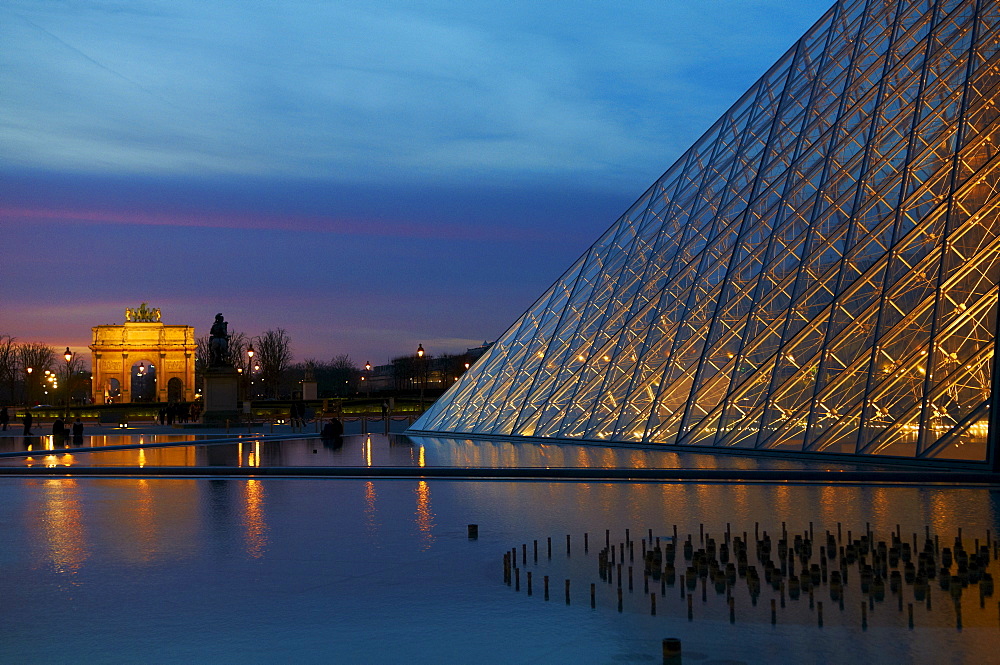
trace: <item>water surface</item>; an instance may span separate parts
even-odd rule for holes
[[[848,587],[842,611],[823,588],[814,600],[824,602],[825,624],[821,629],[805,595],[781,608],[772,626],[767,594],[754,606],[744,583],[733,586],[737,620],[730,624],[725,596],[696,587],[691,621],[679,585],[668,587],[652,617],[640,573],[618,612],[615,584],[601,584],[597,562],[607,529],[612,542],[644,538],[691,534],[698,548],[701,530],[720,541],[725,531],[780,534],[783,521],[789,534],[841,530],[843,539],[872,530],[880,540],[899,529],[906,540],[928,528],[949,545],[962,527],[966,548],[998,530],[998,494],[993,488],[891,487],[872,485],[581,482],[280,478],[144,478],[0,477],[0,663],[137,662],[594,663],[659,662],[662,637],[681,637],[688,663],[996,662],[994,645],[1000,633],[997,597],[982,599],[972,584],[959,598],[960,630],[951,594],[932,584],[932,610],[917,603],[912,631],[891,592],[869,612],[867,630],[860,626],[861,590]],[[423,444],[423,464],[491,464],[496,460],[539,465],[604,460],[613,464],[661,463],[660,452],[526,449],[518,453],[497,443],[448,449],[440,442]],[[420,446],[385,444],[366,452],[364,442],[346,440],[340,452],[304,439],[285,450],[284,464],[321,455],[358,464],[421,463]],[[503,553],[527,545],[520,590],[503,582]],[[550,575],[551,599],[544,600],[538,580]],[[912,586],[903,586],[903,607],[915,602]],[[589,607],[589,584],[597,583],[597,608]],[[529,598],[525,582],[530,569],[537,584]],[[469,523],[479,524],[478,540],[466,537]],[[571,603],[563,598],[565,579],[572,579]],[[543,549],[537,564],[531,551],[535,539]],[[165,455],[197,446],[157,449]],[[565,554],[565,535],[571,535],[571,554]],[[547,555],[548,537],[554,543],[552,560]]]

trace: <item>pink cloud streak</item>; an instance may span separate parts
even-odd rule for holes
[[[317,215],[270,215],[255,213],[215,212],[191,213],[31,207],[0,207],[0,223],[40,221],[62,223],[106,224],[267,230],[302,231],[370,237],[392,237],[443,240],[484,240],[483,229],[438,223],[432,224],[405,222],[389,223],[377,220],[348,219]],[[487,235],[493,240],[530,241],[543,239],[543,235],[533,230],[514,228],[492,228]]]

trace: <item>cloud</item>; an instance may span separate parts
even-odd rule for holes
[[[285,326],[294,334],[296,354],[326,357],[340,351],[375,362],[382,354],[409,353],[418,341],[435,350],[495,338],[817,18],[831,0],[660,0],[622,5],[608,0],[463,2],[377,0],[373,3],[143,0],[66,3],[8,0],[0,5],[0,216],[6,254],[0,266],[5,327],[17,335],[83,344],[91,326],[147,298],[173,321],[201,323],[221,308],[245,329]],[[211,288],[227,284],[223,297]]]
[[[505,9],[486,2],[409,4],[387,2],[369,5],[300,1],[279,4],[137,0],[133,3],[44,4],[10,1],[0,11],[0,37],[6,46],[0,54],[0,141],[8,165],[94,172],[265,174],[364,182],[390,178],[423,181],[485,173],[523,175],[556,171],[596,179],[604,176],[654,179],[674,157],[714,120],[690,112],[714,102],[719,112],[788,44],[726,16],[769,16],[764,3],[640,3],[632,16],[613,3],[588,2],[572,8],[516,3]],[[686,74],[693,66],[725,60],[727,64],[694,81]],[[719,31],[720,21],[733,36],[709,47],[705,39]],[[727,70],[750,70],[733,91]],[[765,51],[747,64],[747,46]],[[798,13],[819,16],[809,2]]]

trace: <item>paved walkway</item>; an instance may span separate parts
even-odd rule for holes
[[[196,423],[185,426],[172,426],[141,422],[129,424],[126,429],[107,424],[85,423],[84,436],[103,435],[210,435],[225,437],[228,430],[224,427],[203,427]],[[272,425],[268,423],[254,424],[250,426],[250,432],[260,434],[317,434],[317,423],[311,421],[303,428],[292,429],[288,424]],[[6,431],[0,431],[0,438],[19,437],[23,436],[23,426],[19,420],[9,425]],[[32,426],[32,435],[39,436],[51,434],[52,423],[47,421]],[[229,435],[248,433],[247,425],[229,427]]]

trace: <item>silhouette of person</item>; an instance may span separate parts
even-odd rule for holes
[[[83,445],[83,436],[84,426],[79,416],[77,417],[72,425],[73,445]]]
[[[32,422],[33,418],[29,408],[26,405],[24,415],[22,419],[24,428],[23,435],[28,436],[32,434],[31,431]]]
[[[6,431],[10,418],[7,406],[3,406],[0,410],[0,426],[2,426],[2,431]]]
[[[53,443],[62,445],[65,444],[68,432],[64,422],[60,417],[57,417],[52,426]]]
[[[324,426],[321,432],[321,439],[324,445],[333,448],[339,448],[343,443],[342,435],[343,433],[343,425],[337,418],[333,418]]]
[[[298,400],[292,402],[289,408],[290,420],[292,428],[304,426],[304,403]]]

